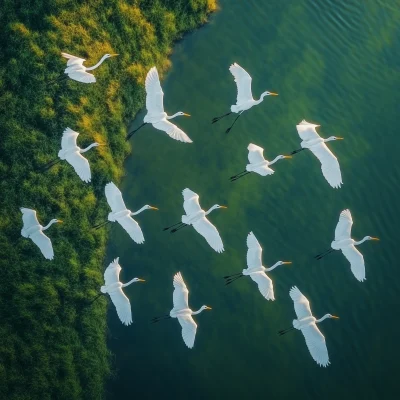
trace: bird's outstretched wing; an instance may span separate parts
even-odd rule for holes
[[[86,72],[82,70],[73,70],[75,71],[68,72],[68,76],[72,79],[82,83],[95,83],[96,81],[96,79],[94,75],[90,73]]]
[[[250,75],[241,67],[237,63],[233,63],[229,69],[233,76],[237,86],[237,105],[253,100],[251,85],[252,79]]]
[[[308,122],[304,120],[302,120],[296,127],[299,135],[302,140],[307,141],[308,141],[320,138],[319,134],[316,131],[316,127],[319,127],[320,125],[313,124]]]
[[[363,256],[356,248],[354,245],[352,245],[341,249],[342,252],[347,259],[350,263],[351,270],[357,280],[361,282],[366,279],[365,274],[366,276],[365,269],[365,264]]]
[[[271,175],[275,173],[276,172],[267,165],[263,165],[254,169],[254,172],[258,173],[259,175],[264,176]]]
[[[189,308],[188,301],[188,296],[189,292],[186,285],[180,272],[179,272],[174,275],[173,282],[174,289],[173,296],[173,300],[174,308],[178,310],[182,309]]]
[[[161,87],[158,72],[156,67],[152,67],[149,71],[146,77],[145,83],[146,95],[146,109],[150,115],[154,114],[156,115],[164,113],[163,100],[163,96],[164,94]]]
[[[122,211],[127,209],[123,200],[121,191],[119,190],[113,182],[111,182],[105,185],[105,193],[107,201],[112,211],[115,212]]]
[[[205,217],[204,217],[194,223],[193,224],[194,229],[204,237],[208,243],[216,252],[221,253],[224,251],[223,243],[218,231],[216,227]]]
[[[22,216],[23,224],[24,224],[23,228],[26,229],[27,229],[32,226],[37,225],[39,225],[39,222],[36,215],[36,211],[32,209],[24,208],[20,208],[21,211],[23,215]]]
[[[308,300],[300,291],[296,286],[295,286],[290,289],[290,290],[289,294],[293,301],[296,314],[298,319],[301,319],[312,315],[309,302]]]
[[[121,270],[121,266],[119,264],[119,257],[112,261],[106,269],[104,273],[104,277],[105,285],[110,285],[114,283],[119,282],[119,275]]]
[[[46,259],[52,260],[54,257],[54,253],[51,241],[42,231],[38,231],[31,235],[30,238],[39,248]]]
[[[187,143],[192,143],[192,141],[185,132],[184,132],[174,124],[169,121],[164,119],[165,120],[162,120],[152,124],[156,129],[166,132],[170,137],[178,141],[184,142]]]
[[[346,209],[341,212],[338,223],[335,230],[335,239],[336,241],[340,240],[349,239],[351,236],[351,231],[353,223],[352,217],[350,211],[351,210]]]
[[[117,222],[121,223],[120,224],[126,231],[129,235],[137,244],[141,244],[144,243],[144,238],[143,233],[138,223],[130,216],[126,216],[122,218],[118,218]]]
[[[187,215],[191,215],[201,211],[201,208],[199,204],[199,195],[196,193],[187,188],[182,191],[183,199],[184,197],[184,202],[183,206],[185,211]]]
[[[109,292],[110,297],[116,309],[118,316],[123,324],[127,326],[132,323],[132,315],[130,301],[124,293],[121,287],[117,289],[119,290]]]
[[[261,272],[251,273],[250,276],[253,281],[257,283],[260,292],[265,299],[274,301],[275,300],[272,280],[264,273],[266,272],[259,271]]]
[[[325,178],[328,182],[333,188],[337,188],[341,187],[342,181],[340,166],[338,161],[334,154],[328,148],[325,143],[321,143],[310,148],[313,153],[319,160],[321,164],[321,169],[323,174]]]
[[[61,144],[62,150],[66,150],[72,148],[77,147],[77,143],[76,143],[79,133],[75,131],[68,127],[63,131],[63,134]]]
[[[79,153],[75,152],[74,153],[70,153],[65,157],[66,161],[73,167],[75,171],[81,179],[83,181],[87,183],[91,181],[91,173],[90,166],[88,160]]]
[[[254,232],[250,232],[247,237],[247,244],[248,248],[247,255],[247,265],[249,269],[254,268],[261,267],[262,265],[262,248],[260,244],[253,233]]]
[[[330,364],[329,360],[328,351],[326,345],[325,339],[323,335],[318,328],[315,323],[307,326],[301,329],[305,339],[307,346],[312,357],[317,363],[319,365],[325,367]]]
[[[71,55],[63,52],[61,53],[63,57],[68,59],[67,64],[68,67],[73,66],[82,66],[84,61],[86,61],[85,59]]]
[[[247,149],[249,150],[248,157],[249,162],[254,164],[259,163],[263,161],[265,161],[263,154],[264,149],[259,146],[250,143]]]
[[[182,337],[184,342],[188,348],[193,348],[197,329],[197,325],[193,319],[192,316],[188,315],[183,315],[185,316],[178,316],[178,320],[182,328]]]

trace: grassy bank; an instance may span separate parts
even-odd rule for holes
[[[108,211],[104,197],[104,185],[111,180],[118,181],[123,174],[122,164],[130,145],[124,140],[128,123],[144,103],[144,80],[147,70],[155,64],[161,73],[169,67],[168,56],[174,40],[205,22],[208,14],[216,8],[213,0],[90,0],[85,2],[61,0],[40,0],[28,2],[4,0],[0,7],[0,216],[0,398],[9,400],[24,399],[102,399],[105,380],[110,372],[108,351],[106,345],[106,302],[102,299],[89,308],[85,307],[87,300],[95,296],[102,281],[106,235],[106,229],[95,231],[90,228],[96,222],[101,222]],[[39,173],[37,168],[57,157],[62,131],[68,126],[79,132],[78,146],[84,147],[95,140],[109,145],[86,153],[92,168],[92,184],[84,184],[65,161],[45,173]],[[36,209],[43,225],[53,218],[63,219],[64,224],[52,226],[48,231],[53,243],[56,258],[52,261],[45,260],[31,241],[19,238],[22,225],[20,206]],[[94,65],[104,53],[120,53],[119,57],[107,60],[94,73],[98,81],[91,86],[69,80],[54,84],[46,83],[58,77],[65,67],[65,60],[60,56],[61,50],[87,59],[85,65]]]

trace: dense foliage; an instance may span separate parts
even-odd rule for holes
[[[101,284],[107,229],[92,230],[93,223],[103,221],[108,212],[104,197],[104,184],[111,180],[118,182],[123,173],[122,164],[130,146],[125,140],[127,123],[143,105],[144,95],[143,83],[147,70],[155,64],[162,73],[168,66],[168,56],[172,43],[185,32],[201,24],[215,7],[214,0],[90,0],[83,2],[76,0],[37,0],[29,2],[3,0],[0,7],[0,247],[0,398],[9,400],[24,399],[102,399],[105,378],[110,374],[109,353],[106,346],[106,301],[102,299],[88,307],[88,299],[94,298]],[[79,132],[78,145],[84,147],[94,141],[107,143],[107,147],[100,147],[85,154],[90,161],[93,179],[91,184],[83,184],[68,163],[61,162],[44,174],[39,171],[44,164],[57,157],[62,132],[67,126]],[[47,232],[53,243],[56,258],[52,261],[45,260],[36,246],[30,241],[20,237],[22,222],[19,206],[37,209],[39,220],[44,226],[52,218],[62,219],[65,223],[53,225]],[[87,66],[94,65],[104,53],[120,53],[119,57],[108,59],[94,73],[98,81],[90,86],[67,79],[55,83],[67,61],[60,56],[62,51],[85,58]]]

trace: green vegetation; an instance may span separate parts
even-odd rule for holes
[[[28,3],[5,0],[0,5],[0,108],[0,331],[0,398],[9,400],[24,399],[102,399],[105,380],[110,374],[109,353],[106,346],[106,301],[102,299],[86,308],[87,300],[95,296],[101,283],[107,232],[105,228],[97,231],[90,229],[94,223],[103,221],[108,212],[104,197],[104,184],[111,180],[117,182],[123,174],[122,163],[131,146],[125,141],[127,124],[144,103],[144,80],[147,70],[155,64],[161,73],[169,67],[168,56],[173,42],[185,32],[205,22],[208,14],[215,9],[214,0],[89,0],[85,2],[61,0],[38,0]],[[68,126],[79,132],[78,145],[84,147],[95,140],[109,144],[86,154],[92,166],[92,184],[83,184],[68,163],[62,162],[44,174],[37,171],[41,166],[57,157],[62,131]],[[38,249],[31,241],[19,238],[22,225],[20,206],[37,209],[40,222],[44,225],[52,218],[64,219],[64,224],[52,226],[49,230],[55,252],[54,261],[45,260]],[[61,57],[61,51],[86,58],[86,66],[94,65],[104,53],[120,53],[119,57],[109,59],[94,73],[98,82],[90,85],[78,83],[70,79],[50,84],[65,68],[66,60]]]

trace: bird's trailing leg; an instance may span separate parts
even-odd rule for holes
[[[232,283],[238,279],[239,279],[244,276],[243,273],[238,273],[233,275],[224,277],[225,279],[225,284],[228,285]]]
[[[108,221],[105,221],[101,223],[94,226],[93,225],[93,229],[98,229],[104,226],[110,222],[111,221],[106,220]]]
[[[305,148],[301,148],[296,150],[295,150],[290,153],[290,155],[293,155],[298,153],[304,150],[305,150]]]
[[[240,112],[233,122],[231,126],[225,131],[225,133],[229,133],[240,116],[241,116],[243,112],[244,111]]]
[[[163,231],[169,230],[169,229],[179,225],[185,225],[181,222],[179,222],[175,224],[170,226],[163,229]]]
[[[182,226],[180,226],[177,228],[172,229],[171,232],[172,233],[174,233],[178,231],[187,226],[190,226],[187,224],[183,224],[182,222]]]
[[[315,258],[318,260],[322,259],[322,258],[331,253],[335,250],[331,248],[332,249],[329,249],[319,254],[314,257]]]
[[[62,160],[60,159],[56,159],[51,161],[50,162],[43,166],[40,170],[40,172],[44,172],[48,170],[52,167],[57,164]]]
[[[293,326],[292,327],[285,329],[281,330],[278,332],[279,336],[281,336],[295,329]]]
[[[156,323],[162,320],[168,319],[172,317],[168,314],[166,314],[166,315],[158,317],[154,317],[151,321],[151,323]]]
[[[139,130],[145,125],[148,123],[143,122],[145,123],[141,123],[143,124],[141,125],[136,129],[128,133],[126,137],[126,140],[128,140]]]
[[[229,112],[223,115],[218,117],[214,117],[212,120],[212,124],[213,124],[217,122],[221,119],[233,113],[231,112]]]
[[[51,80],[46,83],[46,86],[50,84],[59,82],[64,80],[69,77],[67,76],[69,75],[64,74],[55,79]]]
[[[241,178],[251,173],[253,171],[245,171],[235,176],[230,178],[231,182],[232,182]]]

